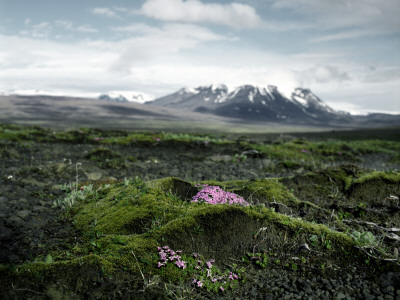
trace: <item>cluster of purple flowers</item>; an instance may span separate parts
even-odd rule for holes
[[[203,189],[196,194],[192,199],[192,202],[204,202],[212,204],[223,204],[227,203],[230,205],[235,204],[239,204],[243,206],[247,206],[250,204],[245,201],[242,197],[234,193],[224,191],[219,186],[213,186],[203,185]]]
[[[183,252],[180,250],[176,251],[176,252],[171,249],[167,246],[162,246],[164,247],[158,247],[159,254],[160,260],[158,263],[158,267],[160,268],[166,265],[168,261],[173,262],[174,262],[177,267],[180,268],[185,269],[186,267],[186,262],[181,259],[183,258],[179,255]]]
[[[212,267],[215,262],[214,258],[210,260],[205,262],[206,270],[206,278],[209,280],[213,283],[219,282],[225,284],[226,284],[226,277],[222,276],[216,276],[212,271]],[[198,276],[198,278],[195,278],[191,283],[198,287],[202,287],[204,282],[204,277],[202,276]],[[239,279],[238,275],[232,272],[229,272],[229,274],[228,279],[233,280],[237,280]],[[197,269],[201,270],[204,265],[202,261],[198,259],[196,269]],[[225,290],[222,285],[221,285],[219,289],[220,291],[224,291]],[[196,253],[192,253],[194,258],[198,258],[198,256]]]
[[[196,287],[200,288],[204,287],[209,288],[210,284],[214,284],[215,290],[217,289],[223,291],[229,286],[229,282],[234,282],[235,280],[239,280],[239,275],[232,272],[221,274],[219,270],[212,266],[216,261],[213,259],[207,261],[203,260],[201,256],[196,253],[193,253],[193,259],[188,257],[188,262],[184,261],[181,256],[182,251],[175,251],[171,249],[168,246],[158,247],[160,261],[158,263],[159,268],[166,266],[168,262],[174,263],[178,268],[184,269],[188,267],[188,270],[196,269],[192,283]]]

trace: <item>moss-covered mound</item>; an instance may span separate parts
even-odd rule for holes
[[[282,270],[296,274],[300,277],[318,276],[335,278],[356,271],[376,276],[387,271],[399,271],[399,258],[384,250],[394,245],[378,243],[378,236],[353,233],[351,221],[357,223],[352,217],[344,218],[327,206],[327,199],[334,199],[338,208],[345,200],[348,206],[359,201],[366,203],[364,210],[376,204],[376,197],[385,198],[399,194],[400,177],[398,173],[364,173],[359,170],[346,167],[287,179],[269,179],[248,181],[204,182],[200,184],[217,185],[227,191],[233,192],[245,198],[251,205],[246,207],[237,205],[198,203],[191,202],[192,198],[203,186],[174,178],[144,182],[140,180],[91,185],[82,188],[78,199],[72,207],[65,212],[73,221],[80,235],[68,251],[53,251],[35,261],[16,266],[0,266],[0,288],[10,297],[19,297],[22,291],[31,297],[80,298],[86,297],[97,298],[121,297],[128,294],[133,297],[151,298],[167,294],[163,286],[173,290],[198,288],[204,283],[209,291],[228,289],[242,285],[251,268],[264,272],[268,270]],[[167,262],[160,260],[163,247],[168,245],[170,249],[183,251],[180,255]],[[363,186],[367,183],[380,185],[370,195]],[[204,260],[200,265],[191,257],[193,253]],[[204,261],[211,265],[211,258],[216,262],[212,268],[205,267]],[[324,218],[330,220],[321,225]],[[204,275],[206,271],[215,275]]]

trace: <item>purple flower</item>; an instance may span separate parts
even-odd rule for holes
[[[206,261],[207,268],[210,269],[212,268],[212,263],[213,262],[209,261],[207,263]]]
[[[229,192],[223,191],[220,187],[216,186],[204,186],[204,188],[200,191],[192,198],[192,202],[206,202],[212,204],[223,204],[227,203],[230,205],[235,204],[239,204],[248,207],[249,203],[245,201],[242,197],[236,194]]]
[[[187,262],[184,261],[178,261],[174,263],[180,268],[185,269],[186,267],[185,263]]]
[[[212,274],[210,269],[208,269],[207,272],[207,277],[211,277]]]
[[[160,262],[158,262],[158,268],[163,267],[161,266],[165,266],[165,264]]]
[[[197,281],[197,285],[198,287],[202,287],[203,285],[204,284],[200,281]]]

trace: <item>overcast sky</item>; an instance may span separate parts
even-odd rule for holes
[[[333,108],[362,113],[377,111],[400,113],[400,0],[226,0],[222,1],[210,0],[70,0],[66,1],[44,0],[0,0],[0,92],[36,90],[73,95],[94,95],[116,91],[128,93],[135,91],[158,97],[174,92],[182,87],[194,87],[222,82],[232,88],[245,84],[275,85],[288,96],[293,88],[298,86],[308,88]]]

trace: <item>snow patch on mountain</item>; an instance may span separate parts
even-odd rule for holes
[[[108,99],[112,101],[125,102],[129,102],[144,103],[152,100],[155,98],[151,95],[147,94],[136,91],[119,91],[113,90],[115,91],[110,91],[106,93],[104,93],[97,98],[99,98],[103,96],[103,98],[107,98],[104,96],[107,96],[111,99]],[[125,99],[126,101],[123,100]]]

